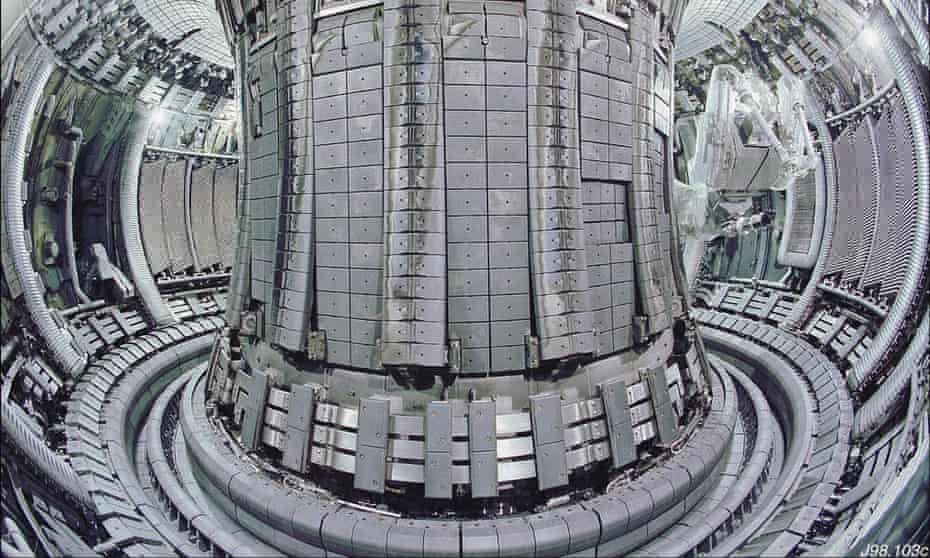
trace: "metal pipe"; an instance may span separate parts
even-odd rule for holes
[[[917,332],[912,339],[907,351],[894,369],[878,388],[856,413],[853,428],[853,438],[860,440],[867,439],[886,423],[892,410],[898,405],[911,381],[911,377],[918,368],[919,363],[930,346],[930,313],[925,313]]]
[[[837,207],[837,191],[835,162],[831,135],[827,126],[820,106],[815,98],[809,95],[808,104],[812,112],[811,122],[815,125],[818,133],[818,139],[821,146],[821,155],[826,183],[826,205],[824,221],[824,227],[820,249],[816,262],[807,283],[798,300],[781,326],[786,329],[797,329],[809,316],[817,290],[825,272],[827,263],[832,246]]]
[[[216,273],[192,276],[163,279],[156,282],[159,287],[164,287],[182,284],[195,283],[213,280],[228,280],[230,277],[230,273],[226,272],[219,273]]]
[[[72,344],[73,338],[68,330],[59,326],[53,318],[44,298],[44,289],[40,285],[31,258],[31,252],[26,242],[22,187],[28,148],[28,140],[44,89],[55,67],[47,53],[43,48],[26,72],[21,87],[12,103],[2,145],[2,177],[4,200],[5,236],[10,245],[14,269],[22,286],[24,303],[44,343],[49,349],[54,360],[71,376],[78,376],[87,364],[87,355]]]
[[[138,197],[140,174],[146,137],[150,121],[147,116],[137,114],[130,128],[120,172],[120,212],[121,228],[127,260],[131,277],[136,289],[143,301],[146,310],[158,326],[169,325],[178,321],[161,296],[151,272],[142,244],[138,208]]]
[[[153,151],[186,156],[218,159],[238,161],[240,159],[239,155],[234,155],[209,152],[204,152],[192,150],[185,150],[153,145],[145,145],[144,149],[147,151]]]
[[[32,465],[38,467],[44,475],[77,502],[91,510],[95,509],[93,502],[73,468],[62,459],[60,455],[54,452],[26,426],[18,414],[19,407],[10,401],[4,401],[2,405],[2,427],[17,448],[26,455]]]
[[[910,50],[894,30],[897,29],[887,12],[880,8],[873,13],[873,24],[895,72],[912,132],[915,164],[916,212],[914,237],[911,245],[910,262],[900,290],[872,342],[863,355],[852,367],[847,376],[847,383],[852,390],[857,389],[881,371],[881,367],[895,344],[896,337],[903,334],[910,313],[925,293],[927,286],[921,283],[927,263],[927,251],[930,240],[930,139],[928,135],[927,107],[923,104],[924,86],[921,82],[921,71],[911,56]]]
[[[73,215],[74,181],[79,150],[84,138],[83,129],[76,127],[71,127],[65,133],[65,137],[70,136],[70,150],[69,154],[70,160],[66,163],[65,200],[65,249],[68,266],[68,273],[74,293],[82,304],[89,304],[91,300],[81,288],[78,276],[73,228]]]

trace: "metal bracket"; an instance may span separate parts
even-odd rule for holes
[[[638,344],[642,343],[648,340],[649,334],[649,320],[648,316],[637,315],[633,317],[632,324],[632,333],[634,341]]]
[[[316,331],[311,331],[308,336],[307,351],[308,357],[312,360],[325,360],[327,355],[327,343],[325,330],[320,330]]]
[[[461,340],[457,339],[451,339],[449,343],[447,351],[447,361],[451,372],[457,373],[461,371],[462,355]]]
[[[541,361],[540,345],[538,337],[530,335],[526,335],[525,338],[525,350],[526,368],[539,368]]]
[[[375,369],[383,369],[383,352],[384,348],[381,338],[377,338],[375,341],[375,347],[374,354],[375,362],[373,363]]]
[[[261,333],[261,323],[262,323],[260,311],[249,311],[240,313],[240,334],[247,336],[259,336]]]

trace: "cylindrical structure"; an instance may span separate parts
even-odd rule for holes
[[[927,247],[930,242],[930,126],[927,115],[928,108],[926,74],[922,73],[902,39],[893,32],[894,24],[882,6],[876,6],[872,18],[883,47],[894,69],[913,137],[916,188],[915,229],[907,271],[899,291],[876,335],[869,347],[848,373],[847,382],[852,390],[859,389],[884,368],[892,348],[899,345],[901,335],[906,329],[907,320],[926,298],[926,285]]]
[[[74,346],[72,334],[55,321],[45,301],[45,291],[39,280],[32,261],[31,249],[27,246],[24,214],[23,183],[29,146],[29,139],[35,116],[38,112],[44,89],[54,70],[54,64],[47,52],[41,49],[28,61],[29,67],[25,75],[22,88],[16,93],[9,110],[2,143],[2,171],[4,223],[5,242],[8,242],[14,269],[23,293],[23,301],[38,332],[57,364],[72,376],[80,375],[86,365],[87,355]]]
[[[693,328],[677,327],[688,311],[672,228],[671,197],[672,72],[667,36],[653,5],[642,4],[623,17],[563,0],[496,1],[390,0],[381,5],[284,2],[270,15],[262,3],[223,3],[221,9],[236,46],[243,107],[245,197],[234,283],[239,316],[230,316],[231,336],[216,345],[209,392],[231,416],[243,447],[270,449],[269,457],[349,500],[383,504],[404,514],[440,510],[466,518],[495,501],[501,510],[526,511],[557,495],[604,488],[589,473],[618,471],[680,442],[681,427],[701,415],[709,387]]]
[[[149,315],[157,325],[162,326],[174,323],[178,320],[161,296],[151,272],[142,241],[138,203],[140,172],[149,122],[149,118],[142,114],[137,114],[133,119],[124,150],[120,171],[120,221],[125,253],[131,277]]]

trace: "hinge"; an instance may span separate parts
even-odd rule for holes
[[[447,357],[447,361],[451,372],[456,373],[461,372],[462,356],[461,340],[457,339],[453,339],[449,341]]]
[[[538,337],[530,335],[526,335],[525,338],[525,356],[527,368],[539,368],[541,361],[540,346]]]
[[[633,316],[632,327],[632,334],[634,341],[638,344],[642,343],[648,340],[649,334],[649,320],[648,316]]]

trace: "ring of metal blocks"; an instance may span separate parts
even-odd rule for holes
[[[617,405],[605,405],[603,396],[571,402],[560,402],[557,392],[548,394],[559,410],[561,435],[552,440],[538,440],[540,416],[533,416],[533,410],[542,396],[531,396],[531,412],[498,412],[494,401],[487,400],[490,423],[480,431],[470,418],[479,402],[450,401],[451,444],[440,453],[428,449],[428,422],[423,417],[391,411],[375,424],[387,424],[385,438],[377,444],[362,441],[359,408],[312,400],[312,391],[296,409],[309,408],[308,424],[298,429],[292,428],[291,400],[292,392],[309,386],[293,385],[290,391],[270,386],[261,404],[263,425],[256,422],[258,412],[249,406],[251,397],[244,395],[243,445],[253,450],[259,442],[257,428],[261,425],[260,442],[283,452],[282,464],[295,471],[304,472],[308,463],[355,475],[364,474],[367,479],[355,487],[382,493],[385,482],[426,484],[429,492],[431,477],[429,463],[448,459],[449,467],[435,466],[434,470],[450,470],[449,487],[431,497],[450,498],[451,485],[470,485],[472,492],[496,497],[499,488],[515,481],[539,477],[540,489],[567,484],[565,474],[593,463],[612,459],[616,468],[635,461],[637,445],[655,438],[662,444],[674,439],[675,423],[671,402],[680,400],[680,374],[674,365],[664,375],[669,389],[665,397],[655,397],[646,379],[625,387],[625,399]],[[539,462],[548,441],[562,444],[548,464]],[[493,436],[487,448],[478,447],[475,442],[481,431]],[[488,477],[475,470],[478,462],[496,465]],[[389,400],[360,400],[360,406],[366,408],[376,404],[389,408]],[[537,471],[544,470],[559,476],[558,469],[564,469],[559,478],[540,477]],[[287,461],[290,450],[309,457]],[[623,416],[609,416],[613,408],[624,408]],[[361,470],[357,460],[361,453],[367,461]],[[664,376],[656,372],[645,376],[650,379]],[[604,382],[602,391],[610,389],[611,382]],[[240,385],[251,385],[253,380],[242,381]]]
[[[756,510],[758,500],[778,465],[773,446],[776,434],[779,430],[776,420],[761,389],[735,367],[716,357],[711,357],[713,367],[731,376],[748,394],[757,418],[756,438],[750,458],[744,462],[740,428],[735,432],[728,463],[721,469],[719,481],[701,502],[679,520],[677,524],[636,551],[637,555],[648,556],[652,555],[691,556],[698,552],[709,553],[726,537],[732,536],[737,525],[741,525],[747,515]]]
[[[817,405],[813,447],[805,462],[807,466],[800,483],[779,511],[745,550],[754,553],[782,553],[795,547],[808,532],[838,485],[847,463],[853,417],[853,409],[844,378],[828,357],[803,340],[779,328],[710,310],[693,310],[694,317],[700,324],[718,329],[733,337],[732,343],[741,345],[744,349],[774,353],[768,357],[761,353],[757,360],[761,363],[770,362],[774,354],[786,360],[805,381]]]
[[[207,513],[190,494],[189,483],[196,481],[189,463],[180,463],[179,455],[187,451],[182,437],[175,435],[174,447],[165,444],[162,436],[148,436],[145,442],[146,450],[145,460],[150,477],[150,484],[147,491],[152,491],[152,500],[161,502],[165,525],[171,527],[158,531],[165,535],[170,544],[186,555],[198,555],[212,546],[214,553],[219,552],[227,556],[258,556],[271,554],[270,549],[246,533],[227,516],[226,523],[215,518],[216,512]],[[162,394],[152,409],[146,429],[150,432],[161,432],[169,426],[165,424],[165,415],[170,404],[178,404],[184,387],[196,371],[191,371],[176,379]],[[174,470],[166,458],[169,452],[175,453]],[[176,434],[182,433],[177,429]]]
[[[153,359],[157,371],[180,363],[176,343],[215,331],[225,325],[220,317],[209,317],[201,320],[174,325],[142,335],[110,351],[90,365],[73,392],[65,418],[65,432],[72,465],[94,501],[105,528],[113,539],[136,540],[122,547],[126,554],[132,556],[163,552],[167,549],[142,513],[132,502],[136,494],[129,494],[121,479],[128,473],[125,463],[121,466],[115,456],[125,454],[122,430],[126,424],[126,414],[131,411],[124,397],[143,376],[130,375],[130,382],[120,383],[130,370]],[[116,401],[124,404],[106,405],[106,401]]]
[[[716,377],[713,386],[715,403],[704,424],[686,443],[681,451],[651,471],[614,492],[581,503],[538,514],[495,520],[463,522],[397,518],[343,505],[307,492],[288,491],[250,468],[222,442],[206,418],[203,373],[189,383],[182,400],[181,423],[191,456],[216,493],[224,496],[255,520],[245,527],[273,547],[284,541],[299,543],[305,554],[311,547],[341,554],[472,556],[560,555],[597,547],[601,553],[613,554],[625,552],[643,543],[654,531],[668,527],[698,501],[708,486],[705,482],[720,462],[731,437],[736,418],[736,389]]]

